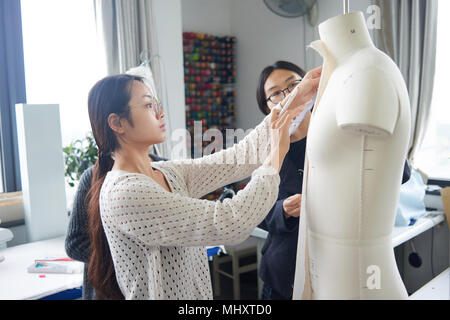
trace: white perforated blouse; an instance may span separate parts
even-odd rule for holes
[[[101,217],[112,255],[119,286],[126,299],[212,299],[212,290],[207,256],[205,246],[214,245],[236,244],[244,241],[264,218],[276,201],[280,179],[278,173],[273,167],[262,164],[269,153],[270,146],[268,132],[269,115],[241,141],[232,147],[202,158],[170,161],[151,162],[152,166],[163,173],[172,192],[168,192],[152,179],[142,174],[115,170],[108,173],[102,186],[100,196],[100,207]],[[245,188],[241,190],[231,199],[226,199],[222,202],[203,200],[199,198],[221,187],[246,178],[251,174],[252,178]]]

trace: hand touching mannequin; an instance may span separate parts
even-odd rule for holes
[[[401,179],[410,133],[410,109],[408,93],[400,72],[392,60],[372,44],[362,12],[355,12],[332,18],[319,25],[320,40],[311,44],[324,58],[322,77],[308,133],[304,180],[294,292],[294,299],[406,299],[408,296],[396,266],[391,236],[393,229]]]

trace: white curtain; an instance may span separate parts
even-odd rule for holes
[[[412,127],[408,158],[413,160],[416,152],[420,147],[426,131],[430,112],[435,70],[437,27],[437,16],[438,0],[375,0],[374,3],[381,8],[381,29],[375,30],[375,43],[378,48],[388,54],[398,65],[402,73],[408,89],[411,105]]]
[[[164,74],[164,66],[158,52],[158,44],[157,33],[153,23],[154,20],[151,0],[94,0],[97,31],[104,45],[105,55],[107,62],[107,71],[109,75],[124,73],[129,73],[143,76],[147,79],[149,83],[154,83],[157,95],[163,106],[166,120],[167,136],[166,141],[156,146],[156,153],[162,157],[169,158],[171,149],[171,141],[170,136],[171,130],[170,119]]]

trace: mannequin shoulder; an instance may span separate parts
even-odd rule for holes
[[[338,101],[337,112],[337,123],[340,128],[346,130],[359,134],[378,136],[387,136],[393,134],[399,111],[399,102],[400,100],[398,86],[396,82],[397,75],[395,70],[383,66],[373,65],[357,67],[342,78],[341,97]]]
[[[351,59],[340,68],[341,77],[344,87],[350,87],[358,84],[359,81],[371,81],[377,83],[384,81],[393,85],[398,88],[404,83],[402,75],[398,67],[388,55],[376,48],[372,47],[367,47],[351,57]]]
[[[353,71],[349,72],[342,76],[342,89],[344,93],[351,92],[353,96],[371,94],[369,93],[387,89],[387,94],[393,94],[397,95],[396,74],[387,69],[372,65],[361,68],[355,68]]]

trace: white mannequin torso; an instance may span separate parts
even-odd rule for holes
[[[309,275],[311,287],[311,299],[404,299],[407,294],[397,269],[393,251],[391,235],[393,229],[400,185],[410,132],[410,113],[408,93],[400,72],[390,58],[374,47],[371,42],[361,13],[353,13],[331,19],[318,26],[322,41],[311,44],[324,57],[324,69],[316,103],[308,132],[306,173],[304,183],[302,215],[307,215],[307,238]],[[374,271],[379,273],[377,288],[373,289],[368,281]],[[298,273],[293,296],[303,289],[299,287]]]

